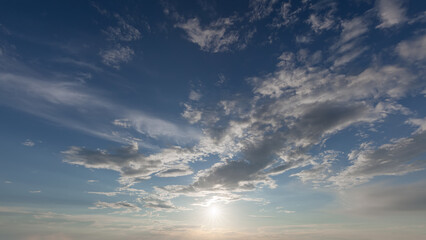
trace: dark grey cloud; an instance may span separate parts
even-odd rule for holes
[[[150,196],[143,198],[139,199],[140,202],[143,203],[145,207],[157,210],[158,211],[170,211],[179,209],[171,202],[172,201],[166,199],[162,199],[159,197],[154,195],[150,195]]]
[[[90,208],[93,209],[103,209],[107,208],[116,209],[122,209],[126,210],[123,212],[137,212],[141,211],[141,208],[136,205],[132,203],[129,203],[125,201],[115,202],[105,202],[99,201],[95,203],[95,207]]]
[[[162,168],[162,161],[158,160],[149,160],[144,156],[138,152],[137,145],[118,148],[115,153],[109,153],[104,150],[93,150],[77,147],[73,147],[63,152],[65,158],[64,162],[77,165],[81,165],[88,168],[104,169],[108,169],[120,172],[123,177],[142,179],[148,179],[153,174],[161,170]]]
[[[343,210],[355,214],[375,215],[382,214],[396,214],[407,213],[411,216],[416,213],[423,214],[426,210],[426,191],[424,191],[426,184],[425,182],[417,182],[413,183],[407,183],[403,184],[397,183],[390,185],[386,183],[378,183],[366,186],[358,187],[341,193],[340,200],[344,203]]]

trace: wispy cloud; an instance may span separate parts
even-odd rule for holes
[[[22,145],[29,147],[31,147],[35,146],[35,144],[32,140],[28,139],[26,140],[23,142],[22,141]]]
[[[108,36],[108,40],[113,41],[122,41],[126,42],[133,41],[137,40],[141,38],[141,34],[139,30],[125,21],[120,15],[116,14],[114,14],[114,16],[117,20],[118,22],[116,27],[109,27],[103,32]]]
[[[117,22],[116,26],[110,26],[101,31],[107,36],[106,40],[110,42],[109,47],[101,49],[98,54],[102,57],[102,62],[106,65],[114,68],[119,70],[121,64],[129,62],[135,54],[134,50],[129,46],[128,47],[129,42],[138,41],[141,37],[141,32],[137,28],[130,24],[120,15],[116,13],[112,14],[107,10],[102,8],[96,4],[92,2],[92,6],[97,9],[98,12],[104,16],[110,18],[114,18]]]
[[[334,67],[338,67],[349,63],[359,57],[366,51],[367,51],[369,46],[363,45],[363,40],[365,36],[368,31],[368,20],[364,17],[356,17],[349,20],[343,20],[341,23],[342,29],[339,41],[329,49],[332,53],[331,59],[334,63]]]
[[[377,25],[377,28],[387,28],[391,27],[396,26],[407,21],[406,14],[407,9],[403,6],[403,1],[397,0],[378,0],[377,3],[377,9],[379,17],[381,21],[381,24]]]
[[[426,35],[421,35],[423,36],[416,37],[412,39],[402,41],[397,45],[396,50],[396,51],[399,55],[401,57],[409,61],[421,61],[426,59]]]
[[[417,119],[409,122],[420,126],[412,136],[398,139],[394,139],[391,143],[384,144],[376,148],[373,147],[367,144],[363,144],[360,149],[352,151],[349,155],[349,159],[354,163],[348,167],[337,175],[330,178],[330,180],[340,187],[346,187],[365,183],[377,176],[397,176],[404,175],[408,173],[423,170],[426,166],[426,165],[423,161],[419,159],[426,151],[423,146],[426,142],[426,132],[423,127],[425,125],[426,120]]]
[[[102,62],[107,65],[113,67],[117,69],[120,69],[120,65],[121,63],[125,63],[131,60],[133,55],[134,55],[134,52],[130,47],[126,46],[121,46],[119,43],[112,48],[103,50],[101,50],[99,54],[102,58]]]
[[[90,194],[102,195],[107,196],[115,196],[120,193],[118,192],[87,192]]]
[[[250,21],[256,21],[264,18],[268,16],[273,12],[274,8],[274,4],[277,3],[277,0],[251,0],[249,3],[249,7],[251,10],[248,14]]]
[[[235,20],[231,18],[222,18],[204,27],[202,27],[198,18],[192,18],[183,23],[176,24],[176,27],[183,29],[186,33],[188,37],[188,40],[198,45],[201,50],[215,53],[222,52],[230,50],[230,46],[234,44],[238,41],[239,37],[238,32],[228,29],[233,25]]]
[[[12,73],[3,73],[0,73],[0,81],[2,85],[0,89],[1,95],[0,100],[1,104],[24,111],[74,129],[78,130],[103,138],[123,143],[128,143],[134,141],[134,139],[129,139],[126,134],[122,135],[115,125],[111,123],[108,119],[127,119],[129,125],[140,134],[157,139],[167,136],[173,136],[183,140],[191,135],[196,138],[198,134],[195,130],[187,129],[190,133],[186,135],[186,130],[172,123],[126,107],[118,105],[109,101],[101,92],[90,89],[84,83],[55,80],[40,79]],[[72,112],[73,118],[68,117]],[[102,114],[101,118],[98,114]]]
[[[309,15],[309,17],[306,22],[310,25],[314,32],[319,33],[325,30],[327,30],[331,29],[335,27],[336,19],[335,15],[336,9],[336,4],[335,2],[327,1],[322,1],[324,2],[319,2],[310,6],[310,9],[314,12]]]

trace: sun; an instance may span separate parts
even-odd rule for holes
[[[208,223],[209,226],[215,226],[223,221],[222,217],[223,213],[221,208],[216,205],[210,205],[206,210],[206,219]]]
[[[219,217],[221,212],[219,208],[216,206],[210,206],[208,210],[208,213],[210,218],[215,219]]]

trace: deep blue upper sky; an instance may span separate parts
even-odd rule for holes
[[[424,1],[373,0],[333,1],[280,1],[276,0],[220,1],[4,1],[0,3],[0,233],[2,239],[227,239],[263,238],[280,239],[402,239],[422,239],[425,235],[425,220],[426,98],[425,70],[426,54],[426,5]],[[400,230],[386,230],[398,226]]]

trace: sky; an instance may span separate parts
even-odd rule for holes
[[[260,239],[283,240],[416,240],[426,238],[426,9],[426,2],[413,0],[287,1],[270,0],[230,1],[193,0],[189,1],[17,1],[0,2],[0,238],[11,240],[111,240],[115,239],[232,240]]]

